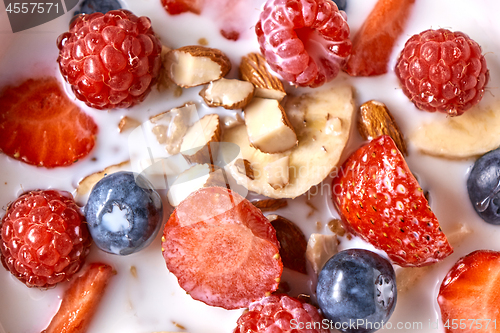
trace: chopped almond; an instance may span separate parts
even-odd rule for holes
[[[242,79],[255,85],[256,89],[255,94],[256,97],[275,99],[281,101],[286,95],[282,82],[275,76],[270,73],[266,66],[266,62],[263,56],[257,53],[251,53],[243,57],[240,66],[240,71]]]
[[[307,244],[306,257],[310,263],[315,273],[318,274],[323,267],[326,262],[334,255],[338,252],[337,248],[338,244],[337,235],[327,235],[312,233]]]
[[[244,110],[245,118],[245,122],[250,143],[254,147],[265,153],[282,153],[296,146],[298,142],[295,132],[287,117],[285,112],[277,100],[272,99],[254,98],[250,104]]]
[[[254,85],[248,82],[238,80],[221,78],[221,79],[212,82],[199,93],[209,107],[217,107],[221,106],[227,109],[240,109],[246,106],[252,98],[254,94]]]
[[[182,106],[159,114],[150,118],[151,123],[155,125],[152,129],[153,134],[156,136],[158,143],[165,145],[165,148],[169,154],[174,155],[179,153],[183,137],[186,134],[191,115],[196,112],[196,107],[194,103],[190,102],[185,104]]]
[[[188,129],[184,137],[183,138],[180,150],[183,156],[191,163],[212,163],[216,152],[217,144],[220,140],[221,129],[219,116],[216,114],[210,114],[205,116]]]
[[[231,64],[229,59],[222,51],[198,45],[187,46],[172,50],[167,54],[166,67],[167,72],[171,80],[179,86],[187,88],[205,84],[219,79],[225,76],[231,68]]]

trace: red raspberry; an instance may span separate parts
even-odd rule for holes
[[[262,332],[276,333],[287,332],[292,332],[327,333],[331,331],[323,327],[323,318],[315,307],[307,303],[303,303],[296,299],[285,295],[272,295],[251,304],[248,312],[244,313],[237,321],[237,326],[233,333]]]
[[[11,204],[1,222],[0,258],[5,268],[29,287],[50,287],[64,280],[68,279],[79,270],[88,252],[91,241],[83,216],[70,193],[51,190],[44,191],[36,190],[24,194]]]
[[[69,30],[58,37],[57,45],[60,50],[58,60],[61,73],[72,88],[77,98],[83,101],[89,106],[97,109],[128,108],[144,100],[157,80],[161,64],[160,56],[161,50],[161,45],[152,28],[150,19],[144,16],[138,17],[126,10],[113,10],[105,14],[97,13],[77,17],[72,23]]]
[[[413,36],[407,41],[396,65],[395,72],[401,83],[403,92],[419,109],[431,112],[439,111],[452,116],[460,115],[480,101],[484,93],[484,88],[489,79],[489,74],[484,56],[481,53],[481,47],[464,33],[460,32],[454,32],[444,29],[433,30],[429,29]]]
[[[262,52],[271,68],[288,81],[301,86],[317,87],[336,77],[340,69],[351,52],[351,42],[349,38],[350,31],[345,18],[345,13],[339,11],[335,3],[329,0],[268,0],[265,5],[255,29]]]

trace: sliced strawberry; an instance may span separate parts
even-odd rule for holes
[[[70,165],[79,159],[87,156],[94,146],[97,127],[92,118],[80,110],[65,94],[56,78],[48,77],[49,78],[30,79],[15,87],[6,87],[0,95],[0,151],[9,156],[33,165],[47,167],[47,168]]]
[[[480,250],[471,253],[459,260],[448,273],[442,282],[437,300],[441,310],[443,324],[447,333],[466,332],[474,332],[491,333],[498,332],[500,328],[500,313],[499,309],[500,299],[500,291],[498,287],[500,280],[500,252],[485,250]]]
[[[180,286],[193,298],[209,305],[232,309],[247,307],[253,302],[277,290],[283,266],[279,254],[279,245],[274,228],[260,210],[238,194],[221,187],[202,188],[193,193],[178,206],[166,224],[162,241],[163,254],[168,268],[178,279]]]
[[[83,275],[72,281],[71,285],[64,295],[59,310],[52,319],[48,327],[41,333],[85,333],[92,318],[96,311],[105,289],[110,279],[114,274],[112,266],[100,263],[93,263],[87,269]]]
[[[387,73],[389,59],[392,52],[395,41],[401,34],[408,18],[413,4],[416,0],[379,0],[361,28],[354,37],[352,52],[345,69],[349,75],[356,76],[372,76]]]
[[[452,249],[440,227],[437,219],[431,210],[421,188],[392,139],[388,136],[381,136],[356,151],[344,164],[332,184],[334,203],[343,217],[347,229],[356,234],[376,247],[385,251],[393,262],[402,266],[422,266],[431,264],[444,258],[452,253]]]
[[[196,14],[200,14],[205,0],[162,0],[162,3],[166,11],[171,15],[176,15],[181,14],[187,12],[191,12]]]

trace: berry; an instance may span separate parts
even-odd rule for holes
[[[481,53],[481,47],[464,33],[451,31],[444,29],[427,30],[411,37],[406,43],[398,59],[395,70],[396,74],[400,81],[404,93],[415,105],[419,109],[431,112],[437,111],[453,116],[460,115],[480,101],[484,93],[484,89],[489,79],[489,74],[484,56]]]
[[[352,76],[372,76],[387,73],[388,69],[388,63],[396,40],[401,35],[412,8],[414,0],[379,0],[353,39],[353,44],[352,53],[346,65],[345,69],[348,74]]]
[[[29,287],[38,287],[45,288],[53,286],[62,281],[71,278],[81,267],[88,252],[91,242],[83,216],[70,193],[51,190],[42,191],[38,190],[25,193],[10,205],[1,223],[0,259],[5,268]]]
[[[271,295],[253,303],[249,306],[249,311],[241,315],[237,322],[237,326],[233,333],[244,333],[251,332],[260,333],[269,332],[278,333],[297,332],[320,333],[326,333],[331,332],[326,328],[321,326],[323,319],[315,307],[307,303],[303,303],[297,299],[281,294],[279,295]]]
[[[167,12],[171,15],[176,15],[181,14],[187,12],[191,12],[195,14],[200,14],[205,0],[161,0],[162,4]]]
[[[64,293],[61,304],[58,311],[52,319],[49,325],[42,333],[59,333],[63,332],[80,333],[86,332],[90,322],[101,300],[107,285],[110,279],[114,274],[113,268],[108,265],[100,263],[92,263],[82,275],[72,281],[70,286]]]
[[[500,282],[500,252],[484,250],[479,250],[469,254],[458,261],[450,270],[442,282],[437,300],[441,311],[442,320],[447,333],[464,332],[474,332],[477,330],[487,333],[498,332],[498,322],[500,322],[500,313],[498,310],[498,303],[500,295],[498,285]],[[466,322],[466,330],[463,325],[464,319]],[[472,318],[476,321],[471,322]]]
[[[359,249],[351,249],[340,252],[328,260],[318,276],[317,293],[318,303],[325,317],[335,323],[334,326],[343,332],[356,333],[366,333],[373,332],[380,328],[383,322],[387,322],[395,308],[397,297],[396,279],[394,270],[389,261],[370,251]],[[348,323],[356,323],[353,328]]]
[[[85,213],[90,233],[96,245],[102,250],[109,253],[121,255],[127,255],[140,251],[151,243],[160,229],[163,219],[163,208],[161,199],[158,193],[153,189],[153,185],[141,175],[122,171],[105,176],[92,189],[85,209]]]
[[[180,285],[191,297],[212,306],[217,306],[229,309],[248,307],[251,303],[277,290],[283,267],[279,254],[279,245],[274,228],[260,210],[238,194],[222,187],[210,187],[200,189],[181,202],[173,213],[165,226],[162,242],[163,255],[169,271],[177,277]]]
[[[390,136],[380,136],[358,150],[347,159],[333,182],[333,201],[343,218],[346,228],[378,248],[385,251],[394,263],[403,266],[420,266],[429,265],[446,257],[453,251],[444,234],[441,230],[437,219],[431,210],[422,190]]]
[[[105,14],[97,13],[77,17],[72,23],[69,30],[58,37],[57,43],[59,50],[58,60],[61,73],[65,79],[70,85],[76,97],[91,107],[98,109],[127,108],[135,105],[144,100],[157,80],[161,64],[160,56],[161,45],[151,26],[151,21],[146,16],[138,17],[126,10],[113,10]]]
[[[255,29],[262,52],[271,68],[288,81],[301,86],[317,87],[331,80],[336,77],[345,60],[351,52],[351,42],[349,38],[350,30],[344,17],[345,13],[339,11],[335,3],[329,0],[268,0],[265,5]]]
[[[87,156],[94,146],[97,127],[92,118],[83,112],[66,96],[57,80],[51,76],[46,78],[30,79],[15,87],[5,87],[0,96],[0,151],[9,156],[29,164],[50,168],[54,167],[71,165],[79,159]]]
[[[485,154],[476,161],[469,175],[467,182],[467,188],[470,200],[476,212],[482,219],[488,223],[496,225],[500,225],[500,153],[500,149],[496,149]]]
[[[79,10],[75,11],[74,15],[83,14],[91,14],[96,12],[105,13],[112,10],[117,10],[122,8],[120,4],[117,0],[84,0],[81,4]]]

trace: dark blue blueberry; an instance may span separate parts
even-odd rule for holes
[[[480,217],[485,221],[491,224],[500,225],[500,148],[487,153],[479,158],[475,163],[469,175],[467,182],[467,187],[470,200],[474,208]]]
[[[349,249],[341,252],[330,258],[321,271],[318,278],[317,291],[318,302],[324,316],[331,321],[331,326],[343,332],[352,333],[364,333],[373,332],[381,328],[383,321],[384,325],[390,317],[396,305],[397,292],[394,269],[388,261],[377,254],[370,251],[359,249]]]
[[[85,208],[85,215],[90,233],[96,245],[105,252],[122,255],[127,255],[141,250],[150,244],[157,234],[161,226],[163,218],[162,200],[148,180],[142,176],[127,172],[117,172],[103,178],[93,188]]]
[[[345,10],[347,4],[347,0],[334,0],[332,1],[336,3],[339,10]]]
[[[121,9],[122,7],[119,1],[115,0],[84,0],[81,5],[79,10],[75,11],[74,15],[83,14],[91,14],[97,12],[106,13],[112,10]]]

